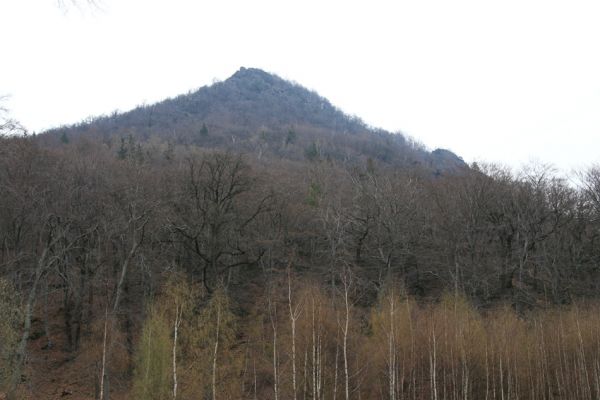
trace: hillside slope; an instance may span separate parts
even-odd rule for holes
[[[152,105],[141,106],[125,113],[101,117],[72,126],[52,130],[48,133],[56,139],[84,134],[99,137],[112,144],[130,136],[141,141],[154,140],[165,141],[175,145],[197,145],[203,147],[238,151],[262,157],[271,157],[299,160],[319,158],[354,163],[372,159],[394,166],[420,165],[437,172],[455,170],[466,166],[461,159],[447,150],[429,152],[419,145],[401,135],[370,127],[358,118],[345,114],[320,95],[289,81],[256,68],[242,68],[226,80]]]

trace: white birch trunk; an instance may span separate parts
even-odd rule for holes
[[[179,326],[180,326],[183,309],[183,307],[178,305],[176,307],[176,313],[174,325],[174,336],[172,352],[173,386],[173,399],[176,400],[177,396],[178,381],[177,378],[177,345]]]
[[[336,400],[337,398],[338,378],[338,369],[339,349],[339,338],[340,337],[336,338],[336,346],[335,361],[334,376],[334,380],[333,395],[332,400]]]
[[[350,284],[349,280],[348,271],[344,271],[344,295],[345,313],[345,317],[343,331],[343,348],[344,368],[345,390],[345,400],[349,400],[350,398],[349,369],[348,356],[348,333],[349,329],[350,309],[350,302],[349,298]]]
[[[431,336],[432,338],[432,342],[433,346],[432,353],[430,353],[430,370],[432,390],[432,400],[438,400],[437,385],[437,378],[436,374],[437,364],[437,355],[436,342],[435,329],[432,328]]]
[[[217,398],[216,391],[217,393],[216,387],[217,365],[218,358],[219,338],[220,334],[221,312],[221,305],[217,303],[217,314],[216,335],[214,349],[213,357],[212,372],[212,400],[216,400]]]
[[[105,313],[105,318],[103,338],[102,364],[101,366],[100,387],[100,392],[99,399],[104,400],[105,381],[106,369],[106,365],[107,343],[108,319],[108,308],[106,308]]]
[[[297,400],[297,381],[296,358],[296,322],[299,317],[301,310],[298,305],[294,309],[292,299],[291,276],[290,266],[288,269],[288,301],[290,317],[292,338],[292,378],[293,400]]]
[[[279,400],[278,383],[278,361],[277,338],[277,325],[276,306],[273,306],[271,299],[271,295],[270,293],[268,298],[269,304],[269,317],[270,317],[273,334],[273,369],[274,391],[274,400]]]

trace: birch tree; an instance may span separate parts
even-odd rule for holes
[[[342,348],[344,387],[344,396],[345,400],[349,400],[351,391],[350,384],[349,346],[350,322],[351,324],[353,301],[351,297],[354,287],[354,277],[348,266],[344,266],[344,267],[340,274],[341,286],[341,303],[342,310],[338,322],[342,336]]]
[[[170,321],[163,308],[158,303],[151,307],[143,328],[139,344],[136,350],[133,384],[132,397],[137,400],[166,400],[172,398],[171,384],[172,344]]]
[[[303,308],[303,304],[302,300],[294,302],[293,298],[292,287],[291,264],[290,262],[287,269],[288,279],[288,300],[289,314],[291,329],[291,342],[292,364],[292,382],[293,400],[297,400],[297,380],[296,357],[296,323],[299,317],[301,316]]]
[[[231,309],[231,301],[223,286],[218,286],[212,293],[208,302],[200,314],[194,340],[198,350],[196,357],[203,357],[195,361],[205,370],[200,374],[205,380],[202,385],[204,396],[216,400],[237,396],[241,387],[238,383],[240,372],[240,358],[234,348],[236,333],[236,318]]]
[[[193,308],[194,303],[200,300],[200,294],[196,287],[188,283],[185,277],[174,272],[165,285],[164,293],[153,302],[150,308],[142,330],[142,335],[136,353],[135,360],[133,394],[140,399],[177,399],[179,395],[179,387],[181,382],[180,371],[180,365],[189,366],[191,358],[189,354],[182,353],[182,344],[190,344],[190,338],[185,336],[193,332],[189,327],[194,324],[195,315]]]

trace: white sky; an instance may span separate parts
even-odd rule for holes
[[[0,0],[0,93],[12,95],[8,104],[14,116],[30,129],[37,131],[115,110],[126,110],[145,102],[150,103],[229,77],[241,66],[262,68],[315,90],[346,112],[357,115],[373,126],[406,133],[432,148],[447,147],[468,160],[496,161],[515,166],[533,159],[554,164],[566,171],[600,161],[600,1],[553,0],[398,0],[392,1],[282,0],[101,0],[101,10],[82,7],[59,8],[56,0]]]

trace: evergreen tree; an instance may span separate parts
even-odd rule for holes
[[[305,157],[310,161],[314,161],[318,159],[319,154],[319,150],[316,143],[312,142],[305,150]]]
[[[67,136],[66,132],[63,131],[61,135],[60,141],[64,144],[68,144],[70,141],[69,137]]]
[[[205,123],[203,123],[200,131],[200,135],[203,137],[209,136],[208,135],[208,129]]]
[[[121,138],[121,143],[118,151],[117,152],[117,157],[122,160],[126,159],[128,155],[128,147],[125,138]]]
[[[287,145],[295,143],[297,136],[296,132],[294,130],[290,129],[287,134],[285,142],[286,147]]]

